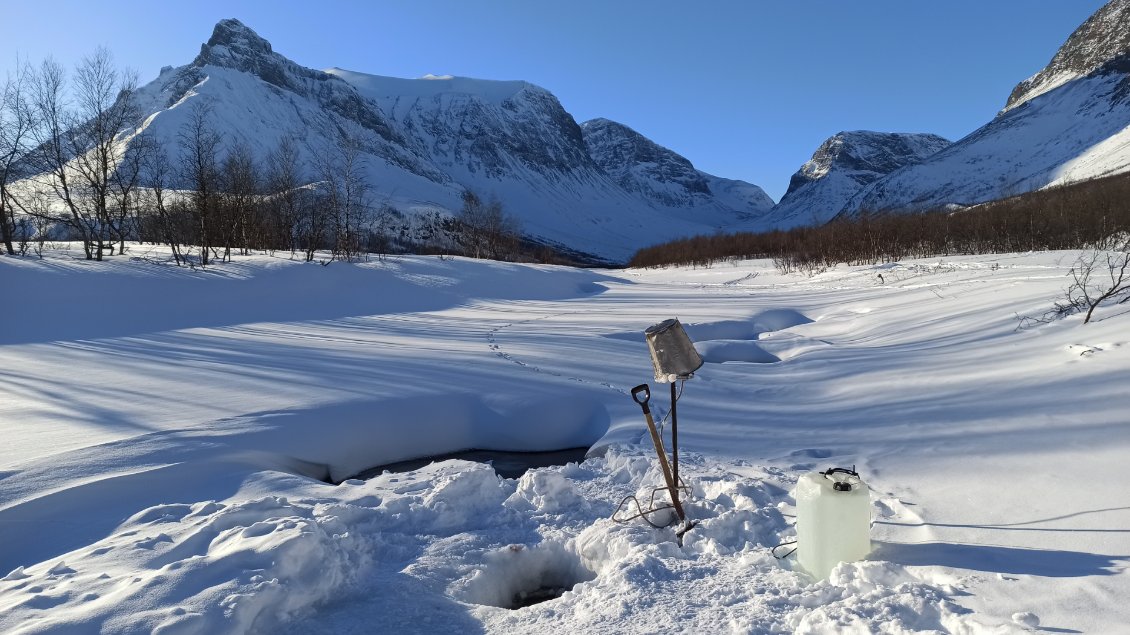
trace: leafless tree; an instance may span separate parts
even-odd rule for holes
[[[136,85],[136,73],[117,69],[108,50],[102,48],[82,60],[76,67],[72,89],[68,95],[68,83],[62,67],[50,59],[44,61],[34,79],[34,111],[40,125],[36,127],[36,158],[38,171],[67,211],[64,221],[81,237],[87,258],[101,260],[105,249],[113,249],[109,240],[113,231],[112,194],[114,176],[125,155],[128,146],[120,136],[138,124],[138,113],[133,96]]]
[[[315,258],[316,252],[328,243],[328,236],[334,204],[331,197],[326,191],[332,188],[320,187],[316,189],[300,183],[302,179],[297,147],[288,144],[280,146],[273,176],[275,190],[281,198],[286,214],[292,214],[289,231],[294,246],[303,252],[305,262],[312,262]]]
[[[33,244],[33,251],[39,258],[43,257],[47,241],[50,237],[54,223],[50,210],[50,196],[47,192],[39,190],[30,192],[20,200],[20,207],[24,214],[18,222],[20,247],[19,252],[23,255],[27,250],[29,244]]]
[[[1056,304],[1055,312],[1060,315],[1086,311],[1083,324],[1089,323],[1095,310],[1104,303],[1110,301],[1119,304],[1130,301],[1130,251],[1112,253],[1095,250],[1080,256],[1071,270],[1072,282],[1065,290],[1065,300]]]
[[[102,259],[102,252],[115,230],[116,215],[111,209],[115,174],[123,163],[129,146],[118,138],[121,132],[134,129],[139,122],[139,114],[133,95],[136,88],[136,72],[118,70],[108,49],[100,48],[91,56],[85,58],[76,69],[75,92],[78,125],[71,128],[70,135],[74,166],[88,195],[88,208],[96,221],[96,259]],[[136,161],[132,175],[124,180],[127,184],[121,204],[123,209],[128,208],[131,191],[136,184]]]
[[[459,223],[468,254],[476,258],[487,258],[501,260],[513,254],[517,245],[520,228],[518,221],[504,212],[500,201],[492,198],[489,202],[484,204],[481,198],[474,192],[467,190],[462,195],[462,205],[458,218]]]
[[[87,259],[93,258],[92,241],[93,230],[92,221],[82,207],[77,186],[72,183],[73,170],[67,166],[72,156],[68,136],[75,123],[66,94],[66,73],[62,66],[49,57],[42,62],[34,76],[33,91],[33,109],[39,125],[34,128],[35,151],[32,156],[36,172],[43,186],[54,194],[54,198],[65,207],[66,213],[58,219],[66,224],[80,237]],[[39,214],[47,214],[47,210],[40,210]]]
[[[31,149],[32,137],[36,124],[30,93],[33,80],[33,71],[27,64],[18,62],[14,75],[8,75],[0,89],[0,237],[8,254],[16,254],[13,243],[16,226],[16,214],[21,202],[10,188],[13,182],[28,175],[27,156]]]
[[[320,180],[320,204],[324,206],[332,238],[331,247],[334,259],[352,261],[362,253],[363,244],[372,220],[371,213],[370,186],[364,174],[364,157],[360,142],[352,135],[341,132],[333,147],[313,150],[315,169]]]
[[[289,249],[293,256],[300,243],[300,223],[307,215],[312,207],[309,203],[309,190],[303,187],[303,165],[298,146],[293,137],[285,136],[268,154],[265,161],[264,185],[268,194],[264,203],[270,211],[273,239],[278,246]],[[313,250],[307,253],[307,261],[312,260]]]
[[[118,253],[125,253],[127,239],[137,238],[143,196],[140,186],[148,154],[155,151],[156,147],[151,138],[139,135],[132,138],[122,153],[120,161],[111,176],[109,228],[119,244]]]
[[[251,247],[263,247],[257,215],[259,204],[259,170],[251,150],[246,143],[240,141],[233,145],[220,165],[221,188],[220,201],[220,239],[223,244],[225,261],[230,261],[232,247],[238,247],[243,255],[249,254]]]
[[[191,231],[185,220],[186,214],[185,205],[170,198],[170,186],[174,175],[166,147],[148,134],[142,134],[133,141],[146,149],[141,152],[142,159],[142,177],[147,186],[144,191],[146,201],[142,206],[149,211],[156,240],[168,244],[177,265],[180,266],[185,260],[181,250],[181,245],[188,245],[191,240]],[[139,218],[139,226],[144,227],[146,223]]]
[[[219,234],[217,230],[220,180],[219,169],[219,155],[222,144],[222,138],[210,121],[213,110],[212,104],[206,100],[194,105],[189,119],[182,127],[178,134],[181,160],[179,168],[181,181],[189,189],[188,202],[196,229],[196,237],[200,250],[200,265],[205,266],[209,265],[211,251]]]

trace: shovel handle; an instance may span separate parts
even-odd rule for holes
[[[634,401],[638,404],[644,407],[646,412],[648,402],[650,399],[650,388],[648,384],[642,384],[631,389],[631,394]]]

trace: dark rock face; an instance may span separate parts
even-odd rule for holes
[[[1075,77],[1085,76],[1097,71],[1110,73],[1113,69],[1104,66],[1116,59],[1130,54],[1130,0],[1111,0],[1076,29],[1045,68],[1035,75],[1017,85],[1010,95],[1005,107],[1006,111]]]
[[[812,157],[791,178],[790,185],[782,202],[797,190],[826,176],[833,171],[842,173],[862,187],[902,167],[916,163],[948,146],[951,142],[937,135],[929,134],[887,133],[865,131],[840,132],[821,144]]]
[[[951,142],[939,136],[930,134],[887,133],[866,131],[839,132],[822,143],[810,159],[791,177],[789,189],[767,219],[773,227],[784,229],[807,224],[820,224],[833,218],[840,213],[852,198],[871,184],[900,169],[920,162],[949,146]]]
[[[707,181],[686,158],[655,143],[628,127],[606,119],[595,119],[582,124],[581,129],[589,153],[600,167],[619,184],[627,190],[641,193],[666,205],[678,205],[695,193],[707,195],[711,193]]]
[[[293,80],[297,78],[324,81],[330,79],[328,75],[302,67],[273,52],[269,42],[235,19],[225,19],[217,23],[209,40],[201,46],[201,50],[192,65],[199,67],[209,65],[226,67],[256,75],[265,81],[280,88],[299,92],[304,88]]]
[[[843,209],[847,214],[863,211],[912,211],[970,206],[1063,183],[1086,180],[1130,170],[1124,152],[1130,124],[1130,0],[1111,0],[1081,25],[1061,47],[1047,67],[1014,88],[1003,111],[984,126],[922,162],[891,173],[862,190]]]
[[[502,152],[516,158],[523,167],[535,170],[562,173],[594,170],[596,166],[589,156],[584,145],[579,125],[551,93],[532,85],[527,85],[514,96],[504,101],[501,106],[510,116],[510,124],[502,127],[502,135],[494,142]],[[478,139],[480,143],[491,144],[492,137],[488,134]]]
[[[591,177],[599,171],[585,149],[578,125],[552,94],[531,84],[514,82],[521,87],[501,101],[494,101],[472,93],[455,90],[432,96],[385,96],[392,121],[404,132],[407,145],[446,169],[465,170],[472,174],[497,179],[513,177],[516,172],[527,171],[555,181],[568,174],[582,179],[587,171]]]
[[[327,110],[355,123],[362,128],[372,131],[388,142],[403,144],[403,139],[375,105],[362,98],[346,84],[330,74],[301,66],[274,52],[270,43],[237,19],[224,19],[217,23],[209,40],[201,46],[201,51],[191,64],[182,71],[173,95],[176,100],[206,75],[202,70],[205,66],[223,67],[250,74],[283,91],[317,101]],[[418,167],[400,157],[395,162],[415,171],[419,171]]]

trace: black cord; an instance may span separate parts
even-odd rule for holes
[[[833,481],[833,489],[837,491],[851,491],[862,482],[858,472],[855,471],[855,465],[850,469],[837,467],[829,469],[820,473],[827,479]],[[845,475],[842,479],[835,478],[837,474]]]
[[[652,514],[667,509],[674,509],[673,504],[666,503],[662,505],[656,506],[655,501],[655,497],[658,491],[662,490],[666,490],[666,485],[653,489],[649,502],[649,508],[645,511],[638,499],[635,495],[626,496],[620,503],[612,515],[611,520],[618,523],[626,523],[638,518],[642,518],[646,522],[653,527],[659,529],[669,526],[678,517],[672,514],[672,520],[664,525],[655,524],[648,516]],[[624,507],[630,500],[636,506],[637,513],[627,516],[618,517]]]
[[[677,515],[673,514],[671,520],[664,525],[655,524],[648,516],[657,512],[668,509],[674,510],[674,505],[670,503],[656,504],[656,497],[661,493],[669,493],[668,487],[664,485],[653,489],[649,498],[648,507],[646,511],[636,496],[632,495],[627,496],[621,501],[612,515],[611,520],[618,523],[626,523],[636,519],[641,518],[654,528],[661,529],[671,525],[678,520]],[[679,488],[685,495],[683,500],[689,500],[692,493],[690,487],[680,480]],[[619,516],[629,502],[635,505],[637,512],[629,516]]]
[[[665,428],[665,424],[672,413],[672,409],[668,409],[667,411],[657,424],[657,429],[662,439]],[[685,386],[685,380],[680,380],[678,392],[673,403],[675,403],[681,398]]]
[[[783,555],[778,555],[777,552],[778,549],[785,546],[797,544],[797,540],[791,540],[782,542],[772,548],[771,553],[777,560],[782,560],[787,558],[797,551],[795,547],[787,553]]]

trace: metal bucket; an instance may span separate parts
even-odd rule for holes
[[[655,381],[662,383],[672,383],[677,380],[689,378],[699,368],[703,365],[703,361],[683,327],[676,317],[652,326],[645,331],[645,338],[648,344],[655,373]]]

